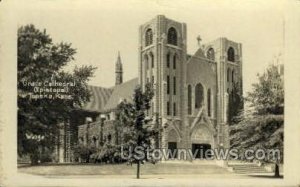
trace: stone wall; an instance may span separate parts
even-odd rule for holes
[[[81,125],[78,128],[78,135],[79,143],[85,145],[92,145],[98,147],[106,143],[116,144],[117,139],[115,126],[116,122],[113,120],[107,120],[103,122],[100,121],[96,121],[92,123]]]

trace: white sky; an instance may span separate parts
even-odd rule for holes
[[[151,19],[158,14],[162,14],[171,19],[187,23],[187,35],[188,53],[193,55],[197,48],[197,43],[196,36],[201,35],[203,44],[219,37],[226,37],[231,40],[242,43],[243,47],[243,69],[244,91],[249,91],[252,83],[256,81],[256,74],[263,71],[271,61],[273,57],[283,50],[284,39],[282,3],[271,3],[256,1],[225,1],[201,1],[191,0],[181,1],[157,0],[99,1],[64,1],[60,0],[46,1],[31,0],[17,5],[21,8],[15,13],[18,15],[18,24],[21,25],[32,23],[40,30],[46,29],[55,42],[63,41],[72,43],[72,46],[77,49],[76,59],[68,69],[77,65],[92,65],[98,67],[94,78],[91,79],[90,84],[100,86],[109,87],[114,85],[115,81],[114,68],[118,51],[120,51],[123,64],[124,74],[124,81],[137,77],[138,69],[138,26]]]

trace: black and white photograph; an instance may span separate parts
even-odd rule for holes
[[[1,124],[13,129],[4,132],[0,144],[11,149],[10,156],[5,155],[0,171],[8,171],[9,159],[14,165],[9,175],[3,172],[4,186],[268,186],[296,185],[295,181],[288,183],[289,176],[298,176],[297,171],[288,168],[285,164],[291,165],[292,158],[298,158],[299,152],[287,159],[287,152],[299,145],[299,131],[287,118],[286,105],[295,103],[287,98],[286,90],[293,82],[287,83],[287,76],[292,76],[292,68],[287,67],[287,47],[289,43],[287,7],[294,3],[299,8],[300,1],[288,3],[284,1],[267,2],[253,1],[174,1],[165,0],[87,1],[52,1],[32,0],[18,3],[14,1],[10,4],[4,1],[0,2],[0,7],[6,3],[8,8],[3,7],[3,17],[12,25],[0,38],[16,40],[10,43],[15,62],[11,62],[13,71],[3,68],[10,62],[1,60],[1,97],[8,92],[13,100],[12,105],[6,105],[7,97],[1,98]],[[8,74],[14,84],[8,89],[9,82],[2,79]],[[12,120],[8,123],[8,116],[2,114],[2,108]],[[0,54],[5,54],[4,49],[0,44]],[[8,140],[10,132],[13,141]],[[294,94],[298,96],[299,92],[295,89]],[[300,165],[295,160],[294,167]],[[298,107],[294,112],[300,112]]]

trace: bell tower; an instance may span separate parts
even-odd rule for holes
[[[117,60],[115,65],[115,69],[116,79],[115,85],[118,85],[123,83],[123,70],[120,54],[120,52],[118,52],[118,55]]]
[[[169,19],[162,15],[158,15],[153,19],[140,26],[139,31],[139,82],[144,88],[147,83],[151,83],[153,85],[154,93],[154,97],[151,106],[151,111],[149,111],[149,115],[158,114],[163,121],[166,120],[170,121],[182,119],[183,97],[183,88],[186,75],[185,76],[186,66],[186,24]]]
[[[241,93],[243,92],[243,88],[242,81],[243,83],[242,70],[242,44],[234,41],[229,40],[226,38],[222,37],[206,45],[206,50],[213,48],[215,52],[217,67],[217,112],[218,144],[228,149],[229,145],[229,122],[228,115],[229,111],[230,103],[234,98],[232,97],[234,96],[233,92],[239,91]]]

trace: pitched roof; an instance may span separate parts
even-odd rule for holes
[[[84,110],[96,112],[98,112],[102,111],[104,107],[109,99],[113,91],[113,89],[111,88],[106,88],[95,86],[88,86],[89,91],[90,89],[91,94],[90,101],[85,104],[82,108]]]
[[[195,57],[206,58],[204,50],[201,48],[199,48],[195,53],[193,56]]]
[[[132,101],[132,98],[134,91],[138,84],[138,78],[135,78],[128,81],[114,87],[113,86],[113,91],[109,99],[103,109],[103,111],[107,111],[113,109],[115,109],[119,103],[121,99],[125,99],[128,101]]]

